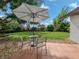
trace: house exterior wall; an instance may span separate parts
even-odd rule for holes
[[[75,42],[78,43],[79,43],[79,15],[75,15],[77,16],[72,16],[70,17],[71,21],[70,26],[70,39]]]

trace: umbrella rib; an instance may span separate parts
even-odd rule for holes
[[[19,11],[13,11],[17,13],[22,13],[27,14],[25,13],[30,14],[27,12],[19,12],[21,11],[17,12]]]
[[[37,16],[39,17],[40,16],[44,17],[49,18],[48,16],[40,15]]]
[[[35,13],[37,13],[42,12],[48,10],[46,9],[42,10],[41,10]]]
[[[38,15],[37,17],[42,20]],[[45,16],[43,19],[46,18]]]
[[[24,4],[26,8],[28,8],[29,9],[31,13],[33,13],[31,9],[25,4]]]
[[[39,21],[34,21],[37,20],[35,17],[33,22],[32,20],[33,24],[34,24],[38,22]]]
[[[40,18],[38,14],[37,16],[40,20],[40,21],[45,19],[49,17],[46,17]]]
[[[30,17],[29,19],[30,21],[32,17]]]
[[[43,20],[38,16],[38,15],[37,16],[40,20],[37,21]],[[46,17],[45,16],[45,18],[46,18]]]
[[[28,18],[31,19],[31,18],[32,17]],[[25,20],[24,19],[24,21],[25,21]]]
[[[25,15],[20,18],[22,18],[27,16],[30,15],[30,14],[26,15]]]

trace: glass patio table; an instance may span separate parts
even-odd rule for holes
[[[38,40],[39,36],[37,35],[31,35],[29,36],[30,40],[29,39],[31,47],[35,47],[38,43]]]
[[[30,35],[29,37],[29,41],[30,49],[31,51],[31,47],[36,50],[37,59],[38,59],[38,51],[39,53],[38,48],[42,48],[43,49],[42,47],[45,47],[45,51],[47,56],[47,47],[46,46],[47,38],[43,38],[38,35]]]

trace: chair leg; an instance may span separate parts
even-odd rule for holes
[[[47,46],[45,46],[46,54],[47,56]]]
[[[27,46],[26,53],[30,52],[29,51],[28,47]]]
[[[36,48],[36,55],[37,59],[38,59],[38,48]]]
[[[30,50],[31,52],[31,48],[30,46]]]
[[[32,47],[30,45],[29,56],[30,54],[29,58],[31,59],[30,55],[31,57],[32,55]]]

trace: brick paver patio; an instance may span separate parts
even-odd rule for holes
[[[61,43],[54,43],[50,42],[52,43],[48,42],[47,45],[48,50],[48,54],[46,56],[45,51],[44,49],[39,49],[38,58],[39,59],[79,59],[79,44],[75,44]],[[13,56],[12,57],[11,59],[36,59],[36,57],[35,50],[31,50],[30,52],[27,50],[25,49],[18,54],[17,53]]]

